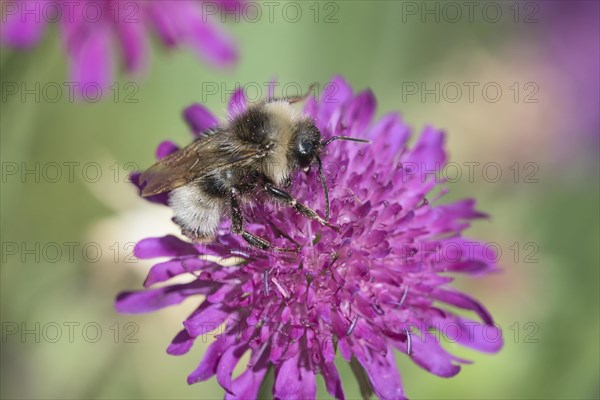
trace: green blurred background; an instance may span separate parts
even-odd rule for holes
[[[125,178],[134,167],[144,168],[153,161],[156,144],[167,138],[184,145],[190,138],[180,113],[189,103],[202,101],[222,119],[225,115],[224,90],[232,91],[237,83],[263,86],[275,76],[281,84],[296,84],[305,89],[313,80],[323,85],[335,74],[342,74],[356,90],[371,88],[378,98],[378,115],[397,109],[416,131],[428,123],[447,130],[450,158],[460,166],[463,176],[450,186],[449,199],[475,196],[492,220],[476,223],[467,236],[499,244],[503,273],[477,280],[461,279],[456,283],[487,305],[504,331],[505,346],[498,355],[484,355],[450,346],[458,354],[475,361],[453,379],[436,378],[401,356],[396,357],[410,398],[486,398],[490,399],[593,398],[600,397],[599,250],[598,2],[495,2],[502,14],[497,23],[481,12],[487,3],[478,1],[471,21],[463,4],[460,18],[442,2],[298,2],[303,14],[299,21],[291,24],[277,10],[271,22],[265,15],[256,22],[226,23],[239,42],[241,63],[228,72],[209,68],[188,51],[168,51],[153,45],[151,65],[145,76],[134,79],[140,90],[132,95],[131,76],[118,74],[120,93],[95,104],[69,101],[65,95],[57,102],[3,95],[0,121],[2,168],[1,213],[2,264],[1,269],[1,398],[91,398],[206,399],[223,397],[216,380],[189,386],[184,379],[198,364],[207,343],[196,345],[186,357],[167,356],[166,347],[198,300],[148,315],[124,316],[115,313],[112,302],[119,291],[139,288],[150,264],[130,258],[132,243],[144,237],[175,233],[168,209],[143,202]],[[26,84],[28,88],[66,81],[66,61],[53,26],[38,47],[27,52],[0,49],[2,91],[8,83]],[[349,368],[339,362],[348,399],[361,397]],[[503,90],[496,102],[493,88],[486,94],[481,88],[488,83]],[[433,90],[439,82],[439,92],[421,97],[421,83]],[[206,82],[217,84],[218,94],[206,94]],[[34,173],[21,177],[24,168],[39,170],[39,183]],[[472,100],[468,95],[468,82],[476,82]],[[320,377],[319,398],[328,398]],[[469,180],[468,164],[479,162]],[[456,100],[456,84],[464,90]],[[494,180],[498,165],[503,177]]]

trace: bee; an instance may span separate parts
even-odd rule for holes
[[[319,130],[308,116],[297,112],[291,105],[307,98],[313,86],[305,94],[297,97],[266,99],[252,105],[223,125],[206,131],[191,143],[157,162],[140,175],[143,197],[169,192],[169,205],[173,211],[173,220],[181,229],[182,234],[195,241],[213,240],[222,218],[231,217],[231,230],[242,237],[249,245],[264,250],[297,251],[274,246],[267,240],[245,230],[245,222],[240,206],[242,202],[256,200],[257,194],[261,192],[277,203],[294,208],[297,212],[326,226],[335,229],[329,222],[329,196],[320,156],[323,149],[335,140],[362,142],[366,140],[343,136],[334,136],[324,141]],[[285,191],[282,186],[290,187],[292,174],[301,169],[308,171],[313,163],[317,166],[326,201],[326,212],[324,218]]]

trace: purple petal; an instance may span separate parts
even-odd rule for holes
[[[149,259],[159,257],[177,257],[193,255],[198,255],[198,251],[196,249],[191,243],[185,242],[178,238],[172,235],[168,235],[163,237],[146,238],[138,242],[134,248],[134,255],[140,259]]]
[[[286,400],[287,399],[315,399],[316,395],[316,380],[315,375],[312,371],[300,366],[299,363],[301,353],[295,354],[295,356],[284,361],[276,367],[275,374],[275,383],[273,389],[273,394],[276,399]]]
[[[486,308],[477,301],[466,294],[451,290],[436,288],[431,292],[431,296],[441,301],[459,308],[475,311],[487,325],[495,325],[492,317]]]
[[[237,60],[237,50],[235,41],[229,33],[219,25],[210,20],[202,22],[202,16],[198,16],[191,22],[192,24],[188,42],[191,47],[198,53],[201,58],[217,67],[227,67],[233,65]]]
[[[348,108],[344,114],[343,123],[344,127],[348,128],[350,132],[357,134],[363,137],[367,135],[364,131],[371,122],[375,113],[376,105],[376,100],[374,94],[369,90],[362,92],[355,97],[348,106]]]
[[[117,33],[118,33],[127,71],[132,72],[141,70],[147,65],[146,48],[146,37],[143,24],[141,23],[134,23],[125,22],[116,24]]]
[[[357,358],[367,373],[373,389],[376,395],[383,400],[388,400],[405,399],[402,383],[396,366],[392,350],[388,349],[385,356],[372,351],[369,357],[363,352],[354,352]]]
[[[337,368],[333,362],[324,363],[324,361],[321,365],[321,372],[323,376],[326,386],[328,393],[335,398],[339,400],[345,399],[345,395],[343,389],[341,379],[338,372]]]
[[[119,294],[116,301],[116,310],[121,313],[131,313],[133,314],[151,312],[165,307],[181,303],[189,296],[208,293],[211,287],[210,283],[195,281],[190,283],[167,286],[155,289],[130,292],[124,292]]]
[[[438,243],[441,247],[436,256],[435,270],[444,272],[449,271],[453,272],[466,273],[474,276],[481,275],[497,270],[496,263],[497,256],[493,248],[486,245],[486,243],[460,238],[449,238],[451,239],[443,240]]]
[[[371,145],[375,154],[381,154],[385,151],[390,154],[396,154],[405,147],[410,135],[410,130],[402,121],[401,116],[395,113],[391,113],[382,117],[370,130],[368,135],[373,141]]]
[[[209,379],[217,373],[217,367],[221,357],[225,351],[233,343],[234,338],[230,336],[224,336],[213,342],[207,349],[202,360],[196,369],[188,376],[187,381],[190,385],[201,381],[205,381]]]
[[[274,99],[275,97],[275,91],[277,84],[277,80],[274,76],[269,82],[267,88],[267,99]]]
[[[168,201],[169,193],[165,192],[166,193],[162,193],[152,196],[144,197],[144,199],[150,202],[164,205],[168,205]],[[131,174],[129,178],[130,180],[136,187],[140,196],[142,191],[143,187],[139,180],[141,173],[136,171]]]
[[[321,344],[321,351],[323,358],[324,361],[328,363],[333,363],[335,359],[335,351],[332,338],[328,337],[325,337]]]
[[[190,336],[187,331],[184,329],[177,334],[167,349],[167,353],[171,355],[182,355],[187,353],[191,348],[195,340],[195,337]]]
[[[192,132],[197,136],[211,128],[218,126],[218,121],[214,115],[207,109],[203,106],[199,104],[195,103],[185,109],[183,113],[185,119]]]
[[[450,377],[454,376],[460,372],[460,366],[451,363],[457,359],[443,349],[439,342],[440,340],[426,331],[424,331],[421,338],[417,335],[413,334],[411,338],[412,342],[412,353],[411,357],[414,362],[426,370],[440,377]],[[407,352],[405,341],[401,351]]]
[[[152,22],[157,33],[160,38],[167,47],[173,47],[178,43],[180,35],[177,23],[177,16],[173,14],[173,10],[176,10],[177,4],[172,2],[170,3],[166,1],[151,1],[147,3],[147,10],[149,18]]]
[[[207,300],[213,303],[220,303],[225,302],[228,300],[233,299],[237,296],[242,294],[239,285],[230,285],[224,284],[218,289],[214,292],[207,296]],[[217,266],[219,264],[214,264]]]
[[[156,264],[151,268],[144,283],[144,287],[148,287],[156,283],[166,281],[176,276],[186,273],[192,274],[194,272],[217,264],[196,258],[189,258],[187,259],[176,259]]]
[[[156,152],[156,156],[158,160],[162,159],[167,156],[179,150],[179,146],[173,142],[168,140],[161,142],[157,147]]]
[[[376,332],[372,329],[370,324],[363,318],[359,318],[352,335],[368,345],[370,352],[382,354],[387,353],[392,350],[389,349],[385,340],[385,337],[378,332]],[[372,307],[369,307],[372,313],[372,317],[375,318],[376,316],[373,311]]]
[[[217,380],[222,387],[230,394],[234,394],[232,386],[232,374],[241,357],[243,356],[248,347],[245,343],[243,345],[235,347],[229,347],[224,353],[219,361],[216,374],[217,376]]]
[[[454,317],[447,320],[440,318],[435,320],[439,330],[446,333],[448,339],[461,345],[467,347],[483,352],[492,353],[498,352],[503,346],[502,332],[496,325],[486,325],[476,321],[460,317]]]
[[[437,205],[430,208],[430,212],[423,215],[423,223],[431,225],[431,234],[450,233],[460,232],[469,226],[468,220],[478,218],[486,218],[486,214],[479,212],[475,209],[475,201],[472,199],[466,199],[449,204]],[[414,168],[416,166],[410,166]]]
[[[342,356],[346,361],[350,361],[352,358],[352,349],[349,344],[349,341],[344,338],[346,337],[342,336],[340,341],[338,344],[340,353]],[[345,335],[345,333],[342,333],[342,335]]]
[[[39,1],[31,0],[24,0],[19,2],[6,2],[3,7],[2,19],[3,21],[0,33],[0,37],[3,43],[10,46],[25,48],[31,47],[38,43],[44,31],[46,24],[45,18],[41,17],[41,12],[39,11],[44,4]],[[24,13],[26,11],[32,10],[33,12]]]
[[[221,304],[213,304],[205,300],[202,304],[184,323],[185,328],[191,336],[195,337],[203,335],[216,329],[225,321],[229,314],[229,311],[223,310]]]
[[[211,2],[219,6],[219,8],[225,11],[233,12],[234,11],[238,11],[242,10],[241,6],[243,6],[245,0],[217,0],[213,2]]]
[[[319,105],[314,97],[310,96],[306,101],[303,109],[303,113],[309,117],[314,120],[316,120],[320,117],[318,115],[319,109]]]
[[[406,163],[413,164],[413,168],[416,168],[416,175],[420,177],[419,182],[424,182],[428,179],[433,179],[435,171],[439,171],[444,167],[446,160],[446,154],[444,150],[444,133],[429,126],[427,126],[423,131],[414,147],[407,158]]]
[[[262,368],[255,371],[249,369],[245,370],[240,376],[233,381],[232,390],[233,394],[225,393],[225,400],[242,400],[258,398],[258,392],[268,369],[266,368]]]
[[[445,214],[454,218],[459,219],[465,219],[486,218],[489,216],[484,213],[477,211],[475,207],[476,203],[475,199],[463,199],[449,204],[445,204],[437,206],[437,209],[441,210]]]
[[[70,76],[71,80],[79,83],[78,89],[78,93],[84,100],[91,101],[97,101],[98,95],[106,91],[110,83],[112,73],[110,39],[110,32],[107,27],[99,27],[89,31],[87,35],[77,39],[77,44],[69,46],[68,50],[70,58]]]
[[[325,121],[325,124],[327,124],[335,111],[344,107],[352,98],[353,94],[352,89],[343,77],[339,76],[335,76],[329,83],[324,86],[319,103],[319,120]]]
[[[185,44],[193,49],[201,58],[218,67],[228,67],[237,61],[237,52],[235,42],[226,30],[202,12],[200,4],[189,1],[164,1],[162,6],[151,7],[150,12],[152,18],[163,39],[168,44],[174,45]]]
[[[230,118],[235,116],[239,114],[245,110],[247,106],[247,102],[245,94],[243,88],[240,87],[235,90],[229,101],[228,108],[228,114]]]

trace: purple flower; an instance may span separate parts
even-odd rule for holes
[[[316,373],[322,373],[331,396],[344,398],[341,380],[333,360],[338,351],[350,363],[365,392],[372,391],[383,400],[406,397],[394,359],[394,350],[407,354],[415,363],[434,374],[445,377],[456,375],[465,361],[448,353],[440,344],[440,335],[458,344],[486,352],[497,352],[502,346],[501,334],[488,311],[472,297],[450,288],[451,273],[479,276],[496,270],[494,253],[481,243],[460,236],[471,220],[484,217],[469,199],[446,204],[437,204],[446,191],[440,190],[434,172],[442,169],[446,160],[443,133],[427,126],[411,148],[407,144],[411,132],[395,112],[373,122],[376,101],[370,90],[354,95],[347,83],[339,76],[330,83],[336,87],[336,96],[325,101],[308,100],[304,111],[312,117],[325,138],[340,134],[370,139],[370,145],[339,141],[329,147],[324,160],[331,201],[331,221],[339,227],[339,233],[297,214],[293,210],[259,202],[245,206],[250,230],[284,248],[294,242],[302,247],[299,253],[264,252],[247,246],[238,236],[229,233],[229,222],[224,222],[215,243],[192,244],[171,236],[143,239],[134,250],[139,259],[169,258],[153,266],[144,284],[146,290],[119,294],[116,304],[119,313],[142,313],[177,304],[191,296],[200,296],[204,301],[185,321],[167,351],[175,356],[189,352],[196,338],[217,329],[216,339],[209,347],[201,363],[188,377],[189,384],[215,377],[226,392],[225,398],[255,399],[266,372],[273,366],[275,374],[273,393],[276,398],[316,398]],[[297,173],[290,192],[323,214],[325,206],[322,186],[315,171]],[[195,134],[215,124],[217,119],[197,104],[183,112]],[[232,380],[232,371],[246,351],[251,357],[245,373]],[[244,93],[238,92],[229,104],[229,112],[245,107]],[[444,309],[444,305],[473,312],[479,319],[472,320]],[[178,148],[168,141],[157,149],[159,159]],[[206,257],[238,258],[235,266],[223,266]],[[189,282],[156,286],[176,276],[189,276]],[[164,197],[150,200],[164,202]]]
[[[64,47],[68,55],[70,67],[70,80],[79,84],[79,95],[87,86],[93,85],[105,90],[109,85],[112,75],[112,52],[117,51],[122,54],[124,67],[129,73],[143,70],[148,61],[149,30],[154,31],[160,40],[168,47],[187,47],[193,50],[204,60],[218,67],[230,66],[236,61],[237,55],[234,41],[214,20],[213,16],[221,6],[235,10],[239,5],[237,0],[202,1],[198,0],[83,0],[79,1],[47,0],[20,0],[7,3],[3,8],[4,14],[2,19],[1,36],[3,44],[19,48],[29,48],[38,43],[48,22],[58,22]],[[119,44],[117,50],[112,48],[115,41]]]
[[[600,13],[600,4],[596,2],[578,2],[576,7],[569,3],[559,2],[540,2],[541,14],[545,23],[541,40],[542,58],[539,63],[546,68],[550,68],[562,86],[561,101],[570,111],[563,113],[567,118],[565,126],[560,128],[564,136],[564,141],[560,143],[561,150],[568,144],[573,141],[573,135],[578,135],[591,150],[598,152],[600,119],[598,112],[600,105],[600,92],[598,88],[600,84],[600,25],[598,17]],[[560,53],[560,57],[555,56]]]

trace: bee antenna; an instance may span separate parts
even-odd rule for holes
[[[286,99],[289,104],[292,104],[303,101],[308,98],[316,86],[318,82],[313,82],[309,87],[307,91],[303,94],[295,97],[288,98]]]
[[[317,156],[318,170],[322,186],[324,191],[326,204],[326,210],[325,221],[329,222],[330,207],[328,189],[325,177],[323,171],[321,159]]]
[[[356,138],[345,136],[333,136],[326,141],[321,143],[324,148],[332,142],[336,140],[350,141],[366,143],[370,143],[370,141],[369,140]]]

